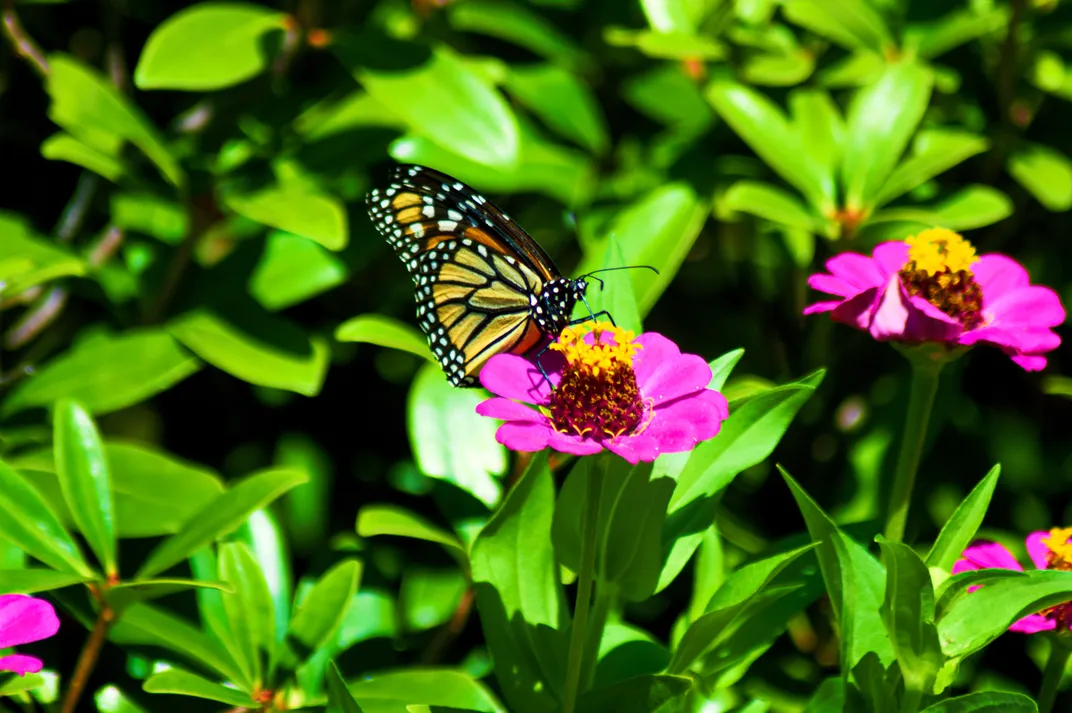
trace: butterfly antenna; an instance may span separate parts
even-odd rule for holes
[[[656,274],[660,274],[658,270],[654,267],[649,265],[639,265],[635,266],[625,266],[606,268],[602,268],[591,272],[581,276],[578,279],[594,278],[602,284],[602,280],[592,277],[597,273],[620,270],[635,269],[647,269],[651,270]]]

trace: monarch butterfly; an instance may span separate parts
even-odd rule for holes
[[[549,337],[556,337],[571,321],[571,312],[578,299],[586,305],[587,276],[576,279],[564,278],[544,250],[502,211],[470,187],[446,174],[422,166],[400,165],[393,168],[386,187],[369,192],[366,203],[373,223],[403,262],[414,281],[418,323],[427,336],[431,350],[454,386],[476,386],[478,373],[491,356],[501,353],[525,354]]]

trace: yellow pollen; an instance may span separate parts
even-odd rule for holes
[[[944,271],[955,273],[962,270],[970,273],[970,267],[978,260],[974,246],[957,233],[944,228],[932,228],[922,231],[917,235],[908,237],[905,241],[909,248],[908,262],[915,264],[916,269],[921,270],[933,276]]]
[[[549,348],[561,352],[570,366],[588,366],[595,377],[602,371],[609,371],[625,366],[632,367],[633,357],[642,346],[634,342],[635,333],[615,326],[592,322],[587,322],[577,326],[564,328],[557,341],[551,344]],[[599,338],[605,331],[614,337],[614,342],[604,342]],[[596,338],[593,344],[586,343],[584,336],[589,332],[593,332]]]
[[[1072,569],[1072,545],[1069,541],[1072,536],[1072,528],[1052,528],[1048,537],[1042,539],[1042,543],[1048,548],[1047,558],[1050,568],[1066,570]]]

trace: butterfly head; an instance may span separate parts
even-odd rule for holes
[[[533,295],[529,298],[531,314],[540,330],[549,335],[556,336],[570,323],[574,306],[578,300],[583,300],[589,283],[583,278],[577,279],[557,278],[547,282],[539,296]]]

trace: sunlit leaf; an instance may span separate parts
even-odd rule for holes
[[[283,232],[273,232],[267,236],[264,253],[252,274],[248,285],[250,294],[270,311],[279,310],[304,301],[344,282],[349,274],[345,263],[315,242],[296,235]]]
[[[432,361],[433,358],[427,344],[427,340],[421,332],[412,326],[385,316],[372,314],[358,316],[346,321],[336,329],[335,338],[340,341],[349,342],[363,342],[406,351],[422,358]]]
[[[61,588],[88,581],[90,577],[84,575],[45,569],[36,568],[34,569],[0,569],[0,594],[18,593],[23,594],[29,594]]]
[[[1020,147],[1009,156],[1007,167],[1010,174],[1045,207],[1052,211],[1065,211],[1072,207],[1072,162],[1065,155],[1055,148],[1038,144],[1027,144]]]
[[[143,685],[144,690],[150,693],[158,693],[175,694],[211,700],[233,706],[255,709],[257,705],[249,695],[235,689],[216,683],[190,672],[175,668],[152,674]]]
[[[85,274],[85,266],[80,259],[60,246],[51,243],[45,238],[36,234],[26,219],[19,215],[0,211],[0,281],[3,285],[0,291],[10,294],[15,294],[35,285],[60,277]]]
[[[332,196],[306,188],[288,184],[264,190],[254,194],[240,195],[234,194],[226,196],[225,203],[231,210],[249,219],[316,242],[331,250],[341,250],[348,242],[348,222],[345,208],[339,200]]]

